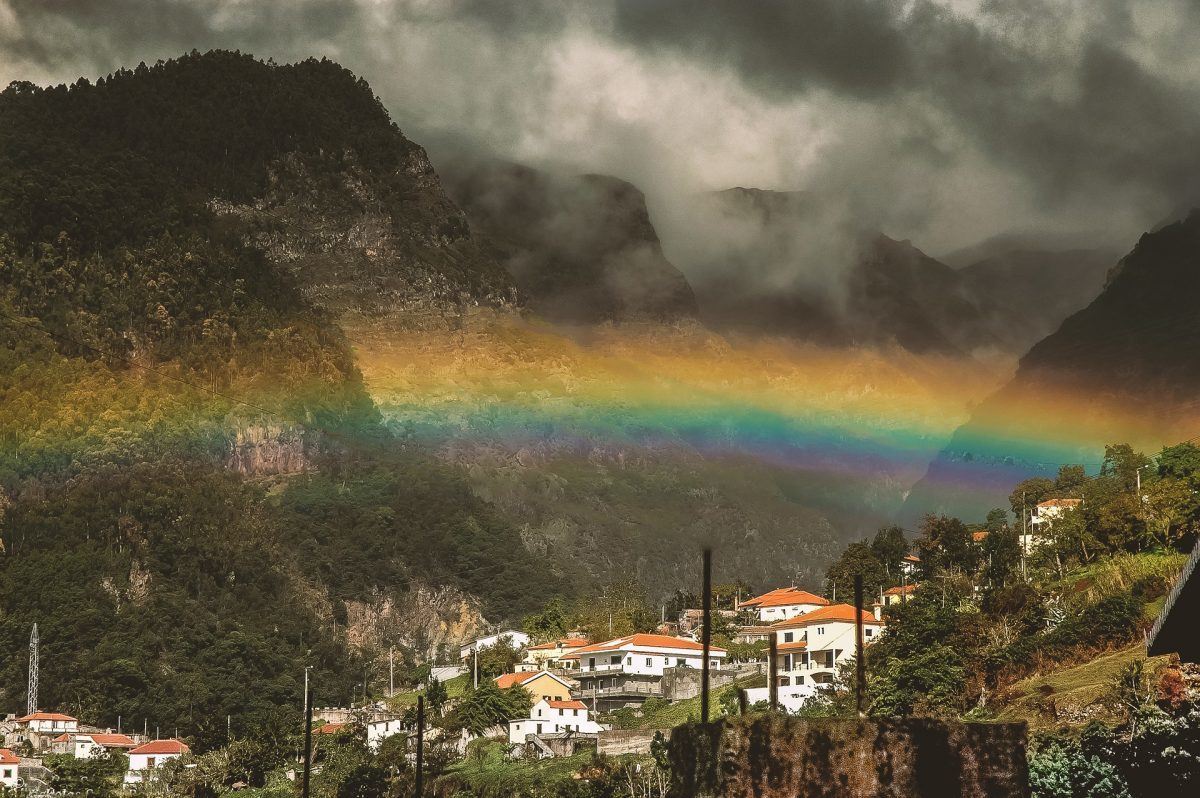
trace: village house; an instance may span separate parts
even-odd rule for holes
[[[771,626],[753,625],[739,627],[735,637],[735,642],[746,644],[752,644],[760,642],[768,641],[774,632]]]
[[[366,737],[367,747],[373,752],[378,752],[385,739],[398,734],[407,733],[409,727],[399,718],[394,717],[367,722],[366,727]]]
[[[1082,499],[1064,498],[1066,499],[1048,499],[1038,503],[1030,512],[1028,531],[1020,536],[1021,549],[1027,554],[1043,541],[1056,520],[1062,517],[1065,512],[1076,509],[1082,505]]]
[[[189,747],[178,739],[164,739],[147,742],[129,751],[129,768],[125,775],[124,782],[129,785],[144,783],[149,780],[154,770],[169,761],[190,753]]]
[[[824,685],[833,684],[838,664],[854,655],[855,641],[855,607],[845,604],[838,604],[822,608],[807,614],[775,624],[777,649],[777,668],[780,687],[807,684]],[[884,623],[866,610],[861,615],[864,628],[864,644],[869,644],[878,638]]]
[[[530,642],[530,637],[523,632],[512,630],[504,631],[479,637],[460,647],[460,660],[469,660],[476,651],[494,647],[504,639],[514,650],[520,650],[526,647]]]
[[[830,604],[828,599],[794,587],[787,587],[774,590],[743,602],[738,605],[739,610],[755,613],[758,622],[768,624],[796,617]]]
[[[19,773],[20,759],[10,750],[6,748],[0,748],[0,785],[3,785],[6,789],[14,790],[18,787],[19,781]]]
[[[901,574],[909,580],[913,579],[919,570],[921,565],[921,561],[919,556],[912,554],[907,554],[902,557],[899,567]]]
[[[607,709],[630,702],[640,702],[653,695],[673,699],[686,691],[689,697],[696,687],[703,664],[703,646],[692,639],[652,634],[638,633],[584,647],[567,656],[580,662],[575,678],[579,680],[581,696],[598,706],[602,701]],[[719,669],[728,654],[723,648],[711,647],[709,665],[714,672]],[[721,680],[714,678],[714,686]]]
[[[596,734],[608,727],[591,720],[589,710],[583,702],[578,700],[551,700],[541,699],[531,707],[529,717],[509,720],[509,744],[524,744],[530,735],[556,734],[566,732],[572,732],[578,734]]]
[[[522,687],[532,696],[535,701],[540,699],[551,700],[566,700],[571,699],[572,683],[563,678],[547,671],[502,674],[494,680],[496,685],[502,689],[506,689],[516,686]]]
[[[17,719],[16,723],[25,726],[29,733],[44,735],[58,735],[62,733],[74,733],[78,731],[78,719],[61,713],[45,712],[38,711]]]
[[[577,663],[573,660],[563,660],[562,657],[575,651],[590,643],[587,639],[580,637],[568,637],[551,642],[527,646],[524,659],[517,665],[516,670],[521,672],[547,670],[553,668],[570,669]]]
[[[918,586],[917,584],[908,584],[901,586],[893,587],[888,589],[883,592],[883,606],[890,606],[894,604],[899,604],[911,599]]]
[[[124,734],[108,733],[88,733],[83,732],[75,734],[63,734],[53,740],[53,746],[56,752],[67,753],[78,759],[87,759],[116,751],[127,752],[135,748],[137,744],[132,738]]]

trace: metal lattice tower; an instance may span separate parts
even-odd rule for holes
[[[39,652],[39,642],[37,624],[34,622],[29,645],[29,669],[27,714],[34,714],[38,709]]]

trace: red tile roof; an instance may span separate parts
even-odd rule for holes
[[[549,700],[547,703],[550,708],[563,709],[586,709],[586,705],[582,701],[576,700]]]
[[[185,754],[190,752],[190,748],[186,744],[181,741],[172,739],[150,741],[135,748],[129,752],[131,755],[140,754],[158,755],[167,754]],[[329,725],[342,725],[340,724],[326,724]]]
[[[802,650],[807,648],[807,641],[794,641],[777,645],[776,651],[779,653],[785,653],[796,650]]]
[[[506,689],[521,684],[534,678],[545,671],[531,671],[533,672],[515,673],[509,673],[503,674],[495,678],[495,683],[502,689]]]
[[[1038,503],[1036,507],[1074,507],[1079,505],[1082,503],[1082,499],[1066,498],[1068,499],[1049,499]]]
[[[973,542],[979,543],[986,539],[989,534],[989,530],[980,530],[972,533],[972,538]]]
[[[821,606],[825,606],[830,603],[828,599],[794,587],[789,587],[775,590],[741,603],[739,607],[753,607],[757,608],[785,606],[804,604],[813,604]]]
[[[105,733],[94,734],[80,735],[90,737],[96,745],[106,748],[132,748],[136,747],[136,742],[125,734]]]
[[[628,636],[590,645],[579,649],[563,657],[565,659],[579,659],[582,654],[619,650],[635,647],[703,651],[703,645],[687,638],[680,638],[657,634],[637,633]],[[709,652],[724,654],[726,649],[712,646]]]
[[[77,722],[76,718],[61,713],[41,712],[34,712],[16,720],[20,723],[25,723],[36,720],[64,721]]]
[[[70,742],[71,736],[67,733],[63,733],[51,741],[55,743]]]
[[[0,748],[0,763],[5,764],[19,764],[20,760],[10,749],[4,748]]]
[[[903,595],[911,593],[918,587],[918,584],[909,584],[908,585],[893,587],[888,589],[884,592],[884,596]]]
[[[825,607],[795,618],[779,622],[771,626],[776,629],[797,627],[824,622],[838,622],[855,623],[855,608],[847,604],[838,604]],[[864,610],[862,614],[863,624],[882,625],[882,621],[876,619],[871,613]]]

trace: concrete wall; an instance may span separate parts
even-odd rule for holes
[[[741,719],[680,726],[673,731],[670,744],[673,779],[669,798],[863,798],[915,796],[922,798],[1022,798],[1029,795],[1024,724],[973,724],[916,719],[866,721],[792,718],[776,715],[756,715]]]
[[[598,736],[597,747],[599,753],[614,756],[629,754],[649,754],[651,743],[657,730],[606,730],[600,732]],[[670,736],[670,730],[661,730],[665,738]]]
[[[661,696],[670,701],[677,701],[698,696],[701,691],[702,671],[698,668],[669,668],[664,671],[661,682]],[[732,682],[738,677],[738,670],[710,670],[710,689],[715,689]]]

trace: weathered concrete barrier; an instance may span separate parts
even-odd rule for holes
[[[941,798],[1022,798],[1029,795],[1025,724],[991,724],[948,722],[925,719],[869,720],[800,719],[777,715],[754,715],[707,724],[687,724],[674,729],[670,739],[670,754],[673,776],[670,798]]]
[[[605,730],[598,733],[597,749],[599,753],[614,756],[630,754],[650,754],[651,744],[659,730]],[[662,730],[665,737],[671,734],[670,729]]]

